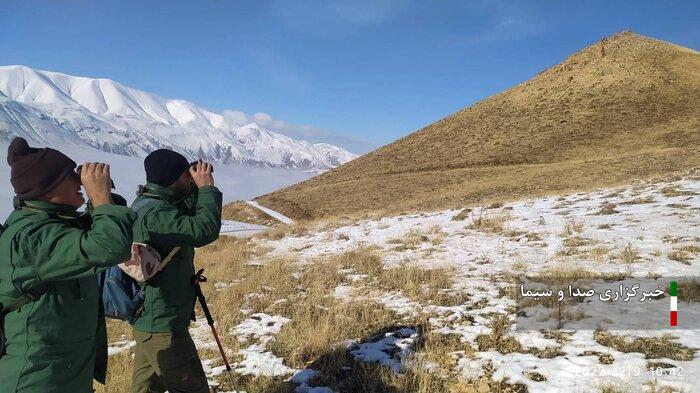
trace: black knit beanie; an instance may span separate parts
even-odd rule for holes
[[[50,148],[31,148],[25,139],[20,137],[15,137],[11,142],[8,148],[7,161],[11,168],[11,183],[17,196],[26,200],[34,199],[45,194],[55,187],[68,176],[77,176],[74,170],[76,163],[61,152]]]
[[[174,183],[189,167],[189,163],[185,157],[179,153],[166,149],[159,149],[150,153],[144,160],[144,164],[147,182],[151,182],[162,186],[167,187]]]

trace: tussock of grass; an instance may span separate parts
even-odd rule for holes
[[[472,211],[472,209],[470,208],[465,208],[460,211],[460,212],[453,216],[451,220],[454,221],[462,221],[468,218]]]
[[[511,328],[512,322],[507,315],[501,314],[497,314],[492,319],[490,325],[492,330],[490,334],[482,334],[476,337],[476,341],[479,351],[484,351],[495,350],[502,354],[506,354],[516,352],[522,352],[524,347],[513,337],[509,335]]]
[[[617,205],[609,202],[603,202],[603,204],[601,204],[600,209],[595,213],[593,214],[600,215],[608,215],[620,213],[615,209]]]
[[[609,251],[610,251],[608,247],[602,246],[597,246],[599,247],[594,247],[589,250],[585,253],[586,256],[590,256],[594,261],[600,262],[604,260]]]
[[[614,362],[614,358],[611,354],[607,353],[603,353],[598,351],[594,351],[588,350],[583,352],[580,356],[598,356],[599,363],[602,364],[608,365],[613,363]]]
[[[688,190],[683,190],[676,187],[666,187],[661,189],[661,191],[664,196],[669,197],[691,196],[696,195],[696,193],[692,191]]]
[[[694,357],[695,349],[686,346],[672,340],[672,336],[668,335],[664,335],[660,337],[639,337],[631,339],[627,337],[613,334],[599,330],[594,333],[594,339],[598,344],[610,347],[621,352],[629,353],[636,352],[644,354],[646,359],[667,358],[680,361],[691,361]]]
[[[678,247],[672,251],[668,253],[668,259],[676,261],[690,266],[690,261],[696,254],[700,253],[700,247],[693,245],[688,245],[686,246]]]
[[[600,393],[629,393],[629,390],[625,387],[618,384],[608,382],[603,385],[600,389]]]
[[[627,205],[646,204],[650,204],[655,202],[655,201],[652,196],[648,196],[641,198],[641,197],[628,200],[619,203],[622,205]]]
[[[311,230],[311,223],[309,222],[298,221],[293,224],[281,226],[276,227],[261,233],[255,236],[265,239],[272,240],[279,240],[286,236],[295,236],[299,237],[308,235]]]
[[[667,256],[671,260],[676,261],[682,263],[686,265],[690,265],[690,262],[689,262],[691,258],[690,254],[685,252],[681,250],[676,250],[669,252]]]
[[[417,248],[421,244],[430,241],[430,238],[426,235],[414,230],[410,230],[407,234],[400,238],[391,239],[386,242],[389,244],[395,244],[397,245],[391,249],[397,251],[413,250]]]

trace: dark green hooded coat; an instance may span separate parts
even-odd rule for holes
[[[100,305],[96,273],[129,258],[133,234],[132,227],[137,215],[127,207],[108,205],[99,206],[88,215],[78,216],[73,207],[30,200],[27,207],[14,211],[6,221],[5,230],[0,238],[0,302],[7,304],[39,284],[46,283],[49,289],[39,298],[8,314],[5,318],[6,353],[0,358],[0,392],[84,393],[92,391],[93,378],[103,383],[106,375],[107,349],[105,322]]]
[[[132,205],[138,212],[138,219],[134,227],[134,241],[147,243],[153,247],[164,257],[176,246],[182,247],[164,268],[147,282],[143,312],[134,324],[134,328],[142,332],[151,333],[178,332],[187,329],[192,315],[195,299],[194,287],[191,282],[194,271],[194,248],[209,244],[218,238],[221,226],[222,194],[215,186],[204,186],[198,190],[194,189],[191,195],[181,195],[168,188],[152,183],[146,183],[146,193],[136,198]],[[142,208],[136,207],[145,202],[144,198],[152,199]]]

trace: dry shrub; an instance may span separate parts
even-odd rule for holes
[[[641,257],[639,251],[632,246],[631,243],[627,243],[622,249],[616,256],[619,260],[625,263],[629,264],[637,262]]]
[[[524,347],[513,337],[509,335],[512,322],[506,314],[496,314],[491,320],[490,326],[492,330],[490,334],[482,334],[476,337],[476,341],[479,351],[486,351],[495,350],[502,354],[506,354],[516,352],[522,352]]]
[[[504,231],[506,222],[511,218],[507,214],[501,213],[490,215],[482,211],[480,211],[478,215],[475,216],[470,224],[465,227],[468,229],[488,233],[500,233]]]
[[[561,236],[565,237],[574,235],[574,234],[582,232],[584,228],[584,224],[583,220],[577,219],[574,217],[566,217],[564,221],[564,226],[562,231]]]

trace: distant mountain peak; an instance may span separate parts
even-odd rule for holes
[[[357,156],[337,146],[296,140],[253,123],[241,126],[214,112],[209,111],[185,100],[165,98],[120,84],[110,79],[80,77],[49,71],[36,70],[22,65],[0,66],[0,139],[9,139],[13,136],[22,136],[37,144],[68,145],[87,145],[100,150],[123,155],[143,156],[158,148],[168,148],[178,151],[192,159],[203,158],[218,162],[317,170],[329,169],[353,159]]]

